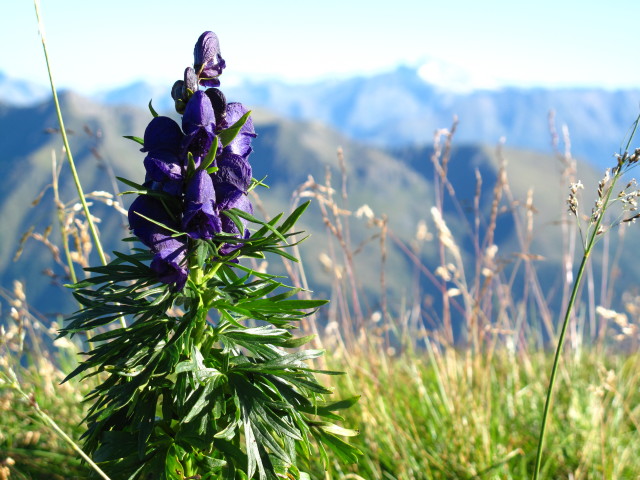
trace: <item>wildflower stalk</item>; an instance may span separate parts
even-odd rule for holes
[[[41,38],[46,65],[57,117],[65,150],[69,163],[74,182],[92,237],[101,262],[104,266],[108,263],[96,228],[91,215],[78,174],[69,143],[55,86],[49,60],[43,23],[41,19],[39,8],[39,0],[34,0],[34,3],[39,33]],[[119,320],[124,329],[127,324],[122,316]]]
[[[42,23],[39,10],[39,0],[34,0],[34,4],[38,23],[38,27],[42,43],[51,89],[64,147],[66,152],[74,181],[83,209],[83,211],[87,219],[88,223],[98,254],[103,265],[107,263],[106,259],[98,234],[91,216],[73,158],[69,144],[58,98],[51,70],[46,43],[43,23]]]
[[[605,233],[602,229],[602,224],[606,211],[610,205],[612,193],[618,181],[631,167],[635,166],[638,160],[639,151],[638,150],[631,156],[627,153],[640,121],[640,115],[632,127],[630,135],[623,154],[618,157],[618,163],[613,170],[614,174],[607,186],[606,180],[601,181],[598,192],[601,203],[597,204],[591,219],[591,229],[587,237],[582,258],[573,286],[563,321],[561,330],[557,345],[549,381],[545,403],[543,411],[542,420],[537,449],[533,480],[538,480],[542,459],[542,455],[547,425],[551,409],[552,398],[561,356],[565,340],[567,329],[584,272],[593,249],[600,235]],[[638,213],[622,221],[629,221],[638,217]],[[570,203],[570,210],[576,214],[575,205]],[[573,189],[571,199],[575,200]],[[614,222],[614,226],[619,224]]]

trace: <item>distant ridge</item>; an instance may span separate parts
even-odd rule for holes
[[[552,153],[548,116],[550,111],[555,111],[558,131],[564,123],[569,129],[573,154],[601,168],[609,165],[629,127],[640,111],[640,89],[612,90],[593,88],[520,88],[508,87],[462,91],[456,71],[451,76],[451,87],[447,88],[447,77],[435,68],[401,66],[394,70],[369,76],[359,76],[337,80],[324,80],[306,84],[290,84],[275,80],[248,80],[223,87],[229,100],[242,102],[253,108],[260,107],[286,118],[318,121],[332,127],[353,139],[380,147],[399,147],[428,143],[436,129],[450,126],[455,114],[460,120],[457,133],[457,141],[468,143],[496,144],[503,138],[508,146]],[[151,99],[157,111],[171,111],[170,85],[155,85],[139,81],[128,85],[96,93],[93,99],[111,105],[130,105],[142,109]],[[0,102],[15,105],[25,105],[42,100],[47,94],[45,89],[0,75]]]
[[[35,104],[44,100],[50,96],[50,89],[44,86],[29,81],[11,77],[0,71],[0,104],[19,106],[27,106]]]

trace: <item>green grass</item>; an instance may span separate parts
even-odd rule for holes
[[[521,479],[530,477],[533,468],[540,420],[552,357],[551,352],[526,353],[502,349],[491,354],[450,348],[415,351],[411,349],[392,355],[384,349],[380,338],[373,337],[364,349],[346,349],[326,338],[325,347],[334,352],[329,358],[329,367],[350,372],[333,380],[337,396],[361,395],[359,403],[345,414],[345,424],[359,429],[360,435],[353,440],[365,454],[358,465],[343,465],[335,458],[327,468],[318,461],[310,466],[311,478],[418,479]],[[640,355],[606,352],[595,348],[566,354],[560,373],[554,412],[542,465],[542,478],[582,478],[631,479],[640,475],[640,433],[638,429],[640,417]],[[87,478],[89,470],[72,450],[40,421],[30,404],[8,385],[0,385],[0,459],[10,471],[9,479],[56,479]],[[82,396],[94,381],[58,385],[69,365],[71,349],[55,349],[55,358],[30,356],[29,367],[19,369],[21,384],[67,433],[76,439],[81,434]],[[4,370],[10,365],[14,342],[4,343],[0,360]],[[54,365],[63,361],[62,370]],[[16,463],[8,467],[7,458]]]
[[[335,387],[342,393],[353,393],[362,395],[359,405],[346,413],[346,423],[360,429],[360,437],[355,441],[366,454],[359,465],[346,469],[337,463],[332,465],[326,478],[343,478],[347,472],[369,479],[521,479],[531,477],[540,427],[540,413],[544,402],[552,355],[545,353],[527,354],[502,351],[490,357],[448,349],[430,356],[425,353],[406,352],[391,359],[371,352],[343,357],[333,367],[347,369],[351,375],[341,378]],[[619,479],[636,478],[640,473],[640,459],[637,454],[640,442],[637,420],[640,416],[638,381],[640,355],[614,355],[591,350],[567,357],[559,380],[554,413],[542,467],[542,478],[594,478]],[[321,467],[316,465],[316,478],[320,478]]]

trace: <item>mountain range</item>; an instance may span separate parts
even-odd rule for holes
[[[554,112],[557,131],[567,125],[573,155],[600,168],[608,167],[614,154],[618,153],[631,125],[640,112],[640,89],[612,90],[593,88],[502,88],[463,90],[452,80],[451,88],[430,68],[402,66],[379,74],[300,84],[291,84],[276,80],[242,80],[225,87],[223,76],[223,87],[229,98],[237,99],[250,106],[267,110],[285,118],[320,122],[355,140],[384,148],[428,143],[436,129],[450,127],[455,115],[459,120],[456,136],[457,142],[490,145],[503,141],[510,147],[552,153],[549,114]],[[170,86],[138,82],[93,94],[91,99],[110,105],[130,105],[142,108],[151,98],[157,111],[172,111]],[[0,101],[10,104],[23,105],[44,100],[47,90],[32,83],[10,78],[0,73]]]
[[[503,140],[509,147],[552,153],[549,113],[554,111],[558,130],[564,125],[568,127],[573,155],[600,168],[609,166],[614,153],[618,153],[631,124],[640,113],[640,89],[617,91],[593,88],[503,88],[460,91],[432,83],[422,68],[400,67],[395,70],[375,75],[295,85],[276,81],[245,81],[225,89],[231,98],[239,98],[245,104],[266,109],[286,118],[321,122],[356,140],[380,147],[394,147],[427,143],[436,129],[449,128],[455,115],[459,120],[455,139],[461,143],[494,145]],[[100,94],[96,98],[111,104],[130,104],[144,92],[153,93],[154,103],[161,98],[161,89],[139,83]],[[167,109],[171,107],[158,101],[158,105]]]

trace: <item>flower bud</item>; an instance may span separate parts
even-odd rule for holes
[[[192,67],[186,67],[184,74],[184,88],[189,91],[184,92],[188,95],[192,94],[198,90],[198,82],[197,75],[195,71]]]
[[[204,86],[215,87],[221,85],[217,77],[221,74],[226,65],[220,53],[219,40],[215,33],[206,30],[199,38],[194,48],[194,68],[197,75],[200,80],[200,84]]]
[[[178,114],[183,114],[186,107],[185,95],[186,91],[185,87],[185,83],[183,80],[179,80],[174,83],[171,91],[171,95],[174,101],[175,108]]]
[[[222,124],[226,116],[226,112],[227,106],[226,98],[222,91],[216,88],[208,88],[205,92],[209,98],[213,107],[215,115],[216,121],[216,125]]]

